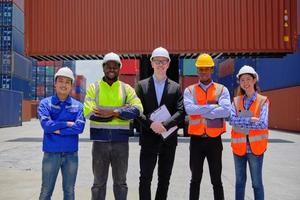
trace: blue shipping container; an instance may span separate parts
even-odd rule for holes
[[[20,54],[24,55],[24,34],[14,27],[10,26],[4,26],[0,27],[0,47],[2,51],[7,51],[11,50],[15,51]]]
[[[262,91],[266,91],[271,90],[296,86],[300,85],[300,37],[298,37],[298,50],[296,53],[288,55],[283,58],[269,58],[257,59],[257,64],[256,62],[257,67],[256,69],[260,79],[259,84]]]
[[[16,6],[16,5],[11,2],[0,2],[0,9],[1,13],[0,18],[0,26],[13,26],[23,33],[24,33],[24,15],[23,11]]]
[[[0,89],[0,109],[2,114],[0,116],[0,127],[17,126],[21,126],[22,124],[22,93],[15,91]]]
[[[31,60],[26,57],[15,52],[13,52],[12,73],[14,75],[22,79],[27,80],[31,80],[32,78],[32,64]]]
[[[196,59],[184,59],[183,62],[183,75],[186,76],[191,76],[198,75],[197,70],[196,66],[195,68],[195,63]]]
[[[30,100],[31,98],[31,94],[30,81],[21,79],[17,77],[9,75],[0,75],[0,88],[12,90],[19,91],[23,93],[23,98],[27,100]]]

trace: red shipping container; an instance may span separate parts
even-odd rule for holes
[[[31,117],[31,101],[25,100],[23,100],[22,103],[22,122],[26,121],[30,121]]]
[[[181,87],[182,92],[184,92],[185,88],[186,88],[191,85],[194,84],[198,83],[199,81],[199,80],[198,76],[181,76],[179,79],[179,83]]]
[[[140,61],[137,59],[123,59],[122,61],[121,59],[122,65],[122,67],[120,71],[120,74],[129,75],[134,75],[138,73],[139,71],[140,65]]]
[[[300,132],[300,86],[295,86],[297,87],[291,87],[283,89],[274,90],[263,92],[262,94],[268,97],[270,101],[269,114],[269,126],[270,128],[294,131]]]
[[[138,81],[138,76],[136,75],[128,75],[123,74],[119,75],[119,80],[124,82],[128,84],[132,87],[135,88],[136,85]]]
[[[55,61],[44,61],[45,65],[48,66],[53,66],[55,63]]]
[[[239,53],[260,52],[265,53],[294,52],[297,48],[297,9],[296,0],[212,0],[203,1],[197,0],[169,0],[165,1],[159,0],[133,0],[129,1],[117,0],[103,0],[99,1],[91,0],[62,1],[58,0],[25,0],[25,24],[26,30],[25,34],[26,54],[30,56],[55,55],[102,55],[110,51],[122,54],[150,54],[153,49],[158,46],[166,47],[172,54],[187,53],[197,53],[201,52],[218,53],[226,52],[231,53]]]
[[[232,58],[228,59],[220,63],[218,67],[218,78],[220,78],[230,75],[234,74],[234,69],[235,71],[234,64],[234,59],[230,59]]]

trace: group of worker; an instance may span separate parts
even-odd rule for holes
[[[269,103],[268,98],[259,94],[257,84],[259,77],[255,70],[249,66],[243,66],[236,75],[239,85],[236,95],[231,103],[229,92],[226,87],[211,80],[215,64],[211,56],[207,54],[200,54],[196,60],[195,65],[198,73],[199,81],[187,87],[182,94],[179,84],[169,79],[166,74],[171,62],[169,53],[165,48],[159,47],[153,50],[150,60],[154,72],[152,76],[146,79],[139,81],[135,89],[118,79],[122,64],[119,56],[112,52],[105,55],[103,59],[103,67],[104,77],[89,86],[83,105],[69,95],[74,83],[74,74],[69,68],[65,67],[58,70],[55,75],[55,95],[44,99],[40,103],[38,110],[39,117],[44,133],[43,142],[42,183],[39,200],[46,200],[51,199],[59,169],[61,170],[64,199],[69,200],[75,199],[74,191],[78,167],[78,135],[83,132],[86,118],[90,120],[90,138],[93,142],[92,147],[92,169],[94,177],[91,193],[91,200],[104,200],[106,195],[106,186],[110,166],[112,170],[113,192],[116,200],[126,200],[128,191],[126,176],[128,168],[129,146],[128,142],[131,131],[131,121],[135,119],[138,123],[140,128],[140,156],[139,199],[144,200],[151,200],[151,185],[154,169],[157,164],[158,180],[155,196],[156,200],[166,200],[174,161],[177,143],[177,125],[183,122],[186,114],[188,118],[188,133],[190,137],[190,152],[189,163],[191,174],[189,200],[198,200],[200,195],[200,185],[202,177],[204,160],[207,159],[212,186],[215,200],[224,200],[224,193],[221,176],[222,172],[222,153],[223,149],[221,135],[226,132],[226,117],[232,126],[231,135],[231,145],[233,152],[236,179],[235,188],[235,200],[243,200],[245,196],[247,162],[250,170],[255,200],[264,200],[264,192],[262,176],[263,155],[266,150],[268,141],[268,115]]]

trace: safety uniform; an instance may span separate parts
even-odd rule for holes
[[[204,134],[206,134],[210,137],[217,137],[223,133],[226,132],[226,126],[224,118],[219,118],[211,120],[209,119],[205,119],[203,116],[199,115],[189,115],[189,120],[188,133],[191,135],[196,135],[200,136]],[[220,97],[223,91],[223,85],[216,83],[212,83],[212,85],[205,91],[197,84],[192,85],[187,88],[190,90],[194,97],[195,102],[199,105],[213,104],[217,104]]]
[[[237,155],[242,156],[246,154],[247,146],[247,139],[248,139],[252,153],[256,155],[262,155],[266,151],[268,140],[268,129],[252,129],[244,128],[237,126],[233,126],[231,133],[231,145],[233,152]],[[237,115],[241,117],[255,117],[259,118],[261,109],[263,105],[267,102],[267,97],[257,94],[257,99],[250,105],[249,110],[245,110],[243,96],[238,96],[234,98],[234,104],[236,111]]]
[[[84,113],[85,117],[90,119],[90,136],[91,140],[110,141],[128,141],[128,137],[130,132],[130,120],[127,119],[131,117],[126,116],[126,113],[122,113],[122,107],[127,104],[134,107],[138,109],[139,113],[134,113],[138,116],[143,110],[142,105],[139,99],[136,95],[134,89],[127,84],[120,81],[119,80],[115,82],[110,86],[107,82],[101,80],[96,82],[90,86],[87,92],[86,97],[84,104]],[[96,120],[96,117],[94,115],[93,109],[98,107],[104,109],[119,109],[120,114],[120,118],[112,118],[105,120]]]

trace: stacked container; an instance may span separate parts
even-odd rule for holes
[[[51,96],[55,94],[54,83],[54,76],[57,71],[62,67],[66,66],[70,68],[73,72],[75,75],[75,61],[37,61],[39,62],[34,62],[32,68],[32,77],[31,88],[32,100],[40,100],[46,97]]]
[[[134,88],[135,88],[136,85],[139,79],[139,77],[140,61],[137,59],[125,59],[121,60],[122,64],[122,68],[121,68],[119,76],[119,80],[124,82],[128,84]]]
[[[182,92],[184,92],[185,88],[186,88],[190,85],[194,84],[198,82],[198,78],[197,69],[195,66],[195,63],[196,59],[192,59],[180,58],[179,61],[179,73],[180,75],[179,82],[181,86]]]
[[[24,56],[24,18],[23,5],[22,1],[17,1],[17,5],[11,1],[0,1],[0,44],[1,48],[0,55],[0,88],[19,91],[23,93],[23,99],[31,99],[30,93],[31,67],[31,60]]]
[[[71,96],[72,96],[76,99],[82,102],[84,101],[86,93],[86,78],[82,75],[77,75],[75,81],[74,87],[72,91]]]

